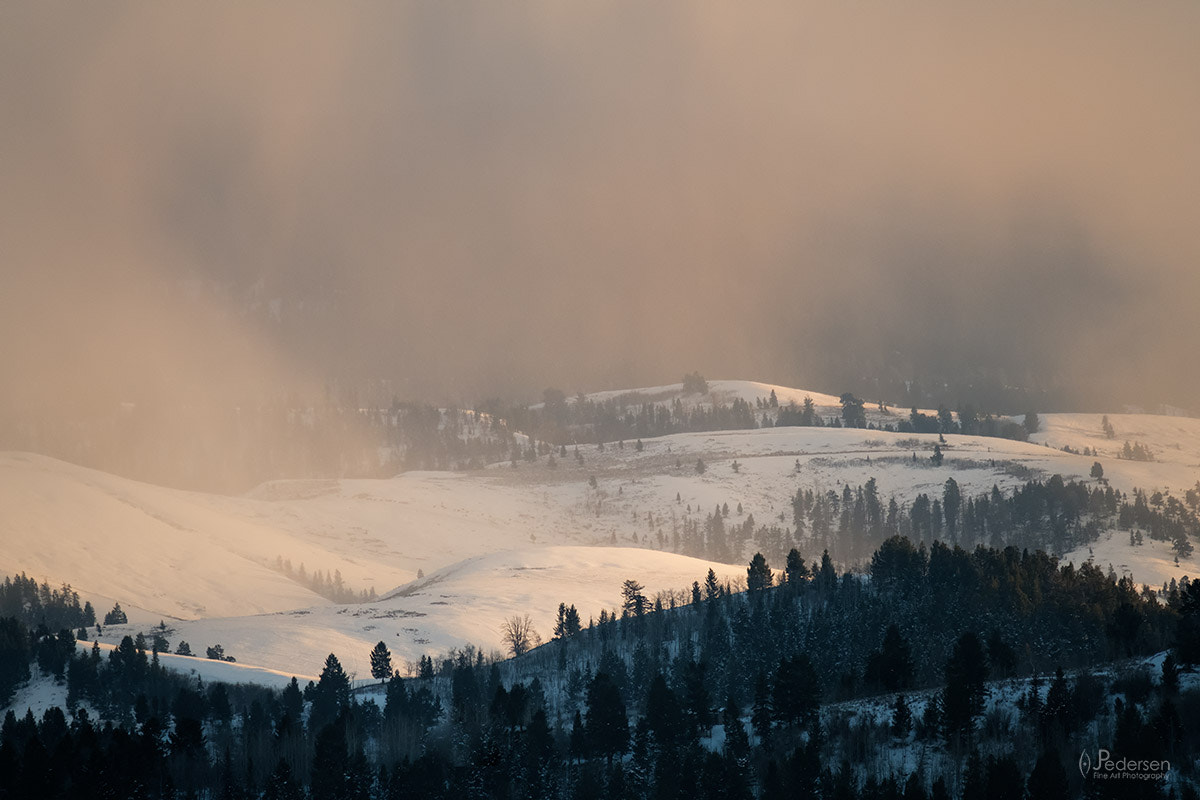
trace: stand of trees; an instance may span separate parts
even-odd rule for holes
[[[50,629],[90,627],[96,623],[96,614],[90,602],[85,602],[81,607],[79,594],[67,583],[56,589],[44,582],[39,585],[35,580],[22,573],[5,579],[0,586],[0,617],[12,617],[29,626],[43,625]]]
[[[747,571],[759,577],[755,592],[730,593],[708,578],[692,604],[670,610],[647,608],[638,580],[626,582],[627,615],[565,634],[510,661],[496,662],[467,647],[440,661],[422,659],[420,678],[396,675],[384,642],[369,653],[376,683],[369,696],[354,692],[337,656],[329,654],[318,681],[282,690],[197,682],[164,670],[142,641],[127,636],[106,658],[97,647],[78,653],[70,632],[31,631],[15,618],[0,619],[0,676],[19,658],[25,670],[61,675],[68,688],[68,709],[50,708],[40,719],[8,711],[0,727],[0,789],[7,798],[78,796],[324,798],[772,797],[777,796],[878,797],[1072,796],[1112,786],[1089,783],[1072,766],[1090,720],[1115,729],[1114,748],[1121,756],[1171,759],[1185,793],[1196,785],[1188,755],[1200,744],[1200,718],[1180,712],[1200,698],[1179,688],[1179,668],[1200,659],[1200,582],[1183,582],[1163,601],[1093,567],[1062,566],[1043,553],[979,547],[970,552],[935,541],[929,548],[895,536],[873,553],[870,576],[838,575],[826,553],[806,564],[797,551],[777,573],[763,557],[752,558]],[[1092,667],[1166,648],[1178,644],[1159,677],[1135,669],[1110,679],[1094,677]],[[925,749],[924,768],[909,772],[881,771],[874,756],[910,747]],[[1031,676],[1001,716],[984,710],[995,679]],[[853,722],[844,700],[877,704],[888,713]],[[1158,797],[1162,783],[1111,784]],[[570,628],[571,608],[564,604],[560,618]]]
[[[775,563],[782,563],[792,548],[813,551],[829,550],[835,562],[861,563],[888,538],[897,534],[925,544],[940,539],[969,548],[978,545],[1002,548],[1009,545],[1061,554],[1095,541],[1103,531],[1116,528],[1147,533],[1153,540],[1168,541],[1182,558],[1193,553],[1193,541],[1200,537],[1200,503],[1191,505],[1172,496],[1135,490],[1131,497],[1109,486],[1064,480],[1057,474],[1045,480],[1032,480],[1006,493],[994,486],[990,492],[965,497],[953,476],[945,481],[940,494],[921,493],[909,503],[881,497],[874,477],[855,488],[846,483],[840,492],[800,488],[791,499],[792,525],[759,524],[751,514],[734,524],[721,506],[702,516],[690,513],[681,519],[672,516],[670,536],[662,535],[661,544],[675,552],[725,563],[737,562],[756,550]]]
[[[346,604],[372,602],[377,599],[374,587],[357,591],[346,585],[339,569],[332,571],[319,569],[308,572],[302,562],[298,569],[294,569],[290,560],[278,555],[273,565],[275,570],[319,595],[336,603]]]
[[[105,658],[96,647],[78,654],[69,633],[32,632],[12,617],[0,623],[0,642],[24,642],[26,666],[65,676],[69,707],[21,717],[9,710],[0,728],[0,769],[5,797],[204,795],[265,798],[520,797],[875,797],[1072,796],[1090,789],[1070,764],[1088,722],[1100,716],[1114,726],[1121,755],[1172,759],[1186,788],[1195,784],[1186,755],[1200,743],[1200,720],[1177,709],[1200,698],[1179,691],[1178,666],[1195,653],[1172,656],[1158,680],[1135,670],[1109,687],[1087,669],[1121,655],[1153,652],[1188,630],[1200,631],[1200,583],[1185,583],[1166,604],[1090,567],[1061,567],[1045,554],[980,548],[971,553],[936,542],[929,551],[897,536],[874,553],[870,578],[834,573],[827,556],[805,570],[798,554],[754,592],[733,594],[716,589],[690,606],[592,624],[512,661],[494,662],[468,647],[408,680],[397,675],[382,641],[370,653],[376,688],[369,700],[354,692],[338,658],[330,653],[318,681],[278,692],[256,687],[203,684],[168,672],[130,636]],[[1081,669],[1072,680],[1059,668],[1051,682],[1028,682],[1003,723],[984,712],[992,678],[1050,673],[1059,665]],[[912,745],[929,750],[925,769],[899,774],[874,768],[872,754]],[[874,696],[888,714],[849,725],[840,701]],[[1158,796],[1162,785],[1116,783]],[[771,566],[755,558],[748,569],[764,577]],[[636,606],[638,582],[631,581],[629,596]],[[88,707],[114,724],[100,726]]]

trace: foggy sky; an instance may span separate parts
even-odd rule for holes
[[[244,401],[284,390],[385,379],[402,396],[442,401],[671,382],[688,370],[840,391],[834,382],[885,370],[912,377],[933,364],[982,366],[1014,383],[1061,383],[1077,396],[1197,406],[1200,285],[1200,6],[1192,2],[1120,3],[382,3],[0,5],[0,360],[8,409],[199,396]]]

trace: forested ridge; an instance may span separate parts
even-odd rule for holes
[[[401,677],[382,644],[371,655],[378,688],[354,690],[334,653],[316,683],[284,690],[198,684],[162,669],[153,645],[127,638],[105,657],[97,647],[76,654],[73,636],[7,617],[0,640],[5,669],[18,658],[67,683],[68,713],[52,708],[40,720],[8,712],[0,731],[0,790],[5,798],[118,796],[311,797],[766,797],[812,793],[825,797],[924,797],[1051,796],[1042,784],[1078,795],[1090,786],[1066,768],[1097,724],[1130,753],[1172,759],[1174,787],[1191,797],[1194,775],[1187,757],[1200,740],[1200,696],[1184,670],[1200,660],[1200,582],[1184,582],[1156,594],[1087,564],[1077,568],[1037,551],[917,543],[895,535],[874,551],[868,574],[838,573],[826,552],[806,562],[797,550],[776,568],[759,555],[747,567],[747,591],[734,592],[711,576],[698,576],[687,602],[672,608],[645,596],[635,578],[626,582],[624,607],[600,621],[565,625],[555,639],[514,659],[499,661],[471,648],[422,662],[416,675]],[[1100,796],[1162,796],[1161,780],[1104,784]],[[901,770],[881,754],[907,750],[924,752],[924,766]],[[1170,648],[1173,653],[1153,675],[1138,658]],[[885,715],[858,714],[855,709],[888,709]]]

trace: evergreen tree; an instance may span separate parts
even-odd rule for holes
[[[804,560],[796,548],[791,548],[788,553],[786,558],[785,575],[787,584],[798,589],[807,578],[808,574]]]
[[[833,566],[827,549],[823,551],[820,566],[816,576],[816,582],[818,587],[827,592],[832,591],[837,582],[837,573]]]
[[[559,603],[558,614],[552,638],[559,639],[565,639],[581,632],[581,622],[579,614],[574,604],[568,607],[565,603]]]
[[[841,417],[843,425],[848,428],[866,428],[866,419],[863,401],[859,399],[850,393],[845,393],[840,396],[841,407]]]
[[[588,754],[588,746],[586,730],[581,713],[577,708],[574,718],[569,741],[569,753],[572,758],[578,760],[586,758]]]
[[[1176,643],[1175,654],[1179,663],[1185,665],[1200,664],[1200,577],[1180,586],[1176,605],[1179,615],[1176,630]]]
[[[319,731],[337,717],[341,710],[349,706],[351,695],[350,679],[345,672],[335,654],[329,653],[319,679],[312,692],[309,724],[310,730]]]
[[[747,587],[749,591],[759,591],[770,587],[773,583],[773,574],[764,556],[760,552],[755,554],[749,565],[747,572]]]
[[[914,674],[914,665],[910,649],[900,632],[898,626],[893,623],[888,627],[880,650],[871,654],[868,658],[864,676],[867,681],[880,686],[889,691],[911,687]]]
[[[15,617],[0,617],[0,706],[6,705],[18,685],[29,679],[30,675],[29,664],[31,656],[29,634],[24,625]]]
[[[635,580],[629,579],[624,581],[622,589],[623,603],[623,610],[631,616],[640,617],[646,613],[648,606],[648,601],[643,592],[644,586]]]
[[[646,697],[645,719],[654,740],[655,746],[661,750],[668,750],[674,747],[683,733],[683,721],[682,712],[676,696],[669,687],[661,674],[657,674],[652,681]]]
[[[628,719],[625,705],[617,684],[604,672],[597,672],[587,688],[587,717],[586,730],[589,752],[605,756],[611,766],[613,756],[621,755],[626,751],[629,741]]]
[[[1069,733],[1074,726],[1074,704],[1072,694],[1061,666],[1056,669],[1055,678],[1051,684],[1040,712],[1042,726],[1045,731],[1057,737]]]
[[[1173,653],[1168,653],[1163,662],[1161,672],[1161,684],[1163,692],[1168,696],[1177,693],[1179,689],[1179,671],[1177,662]]]
[[[776,673],[772,701],[772,708],[775,719],[787,726],[808,727],[816,718],[819,706],[819,682],[811,661],[806,654],[801,653],[793,657],[782,659]]]
[[[283,713],[289,715],[293,721],[299,721],[302,715],[304,699],[298,684],[297,679],[293,676],[288,684],[284,689],[281,695],[281,704]]]
[[[280,758],[276,767],[268,779],[263,792],[263,800],[304,800],[304,794],[294,780],[290,767],[285,759]]]
[[[1062,765],[1059,752],[1052,747],[1042,752],[1027,780],[1026,795],[1029,800],[1059,800],[1069,795],[1069,785],[1067,775]]]
[[[105,615],[103,623],[105,626],[127,624],[128,620],[126,613],[121,608],[119,602],[116,602],[111,610]]]
[[[370,666],[372,677],[383,682],[393,675],[393,669],[391,659],[391,654],[384,641],[380,640],[372,650],[370,654]]]
[[[987,692],[985,684],[989,670],[987,659],[981,642],[975,634],[968,631],[959,638],[945,669],[946,684],[941,695],[943,723],[948,738],[964,735],[969,736],[973,728],[975,718],[982,714],[985,696]]]
[[[1006,642],[998,628],[994,628],[988,638],[987,647],[989,665],[995,673],[996,677],[1007,678],[1015,671],[1017,664],[1017,654],[1011,645]]]
[[[1028,433],[1031,434],[1037,433],[1040,428],[1040,421],[1036,412],[1031,410],[1024,416],[1023,426]]]
[[[723,780],[724,797],[742,800],[753,800],[749,790],[750,766],[750,746],[749,739],[741,718],[741,710],[731,692],[727,700],[722,717],[725,739],[724,751],[725,765]]]
[[[942,508],[944,514],[949,541],[957,543],[958,539],[957,535],[958,523],[962,501],[960,489],[958,484],[953,477],[948,477],[944,485]]]
[[[343,720],[339,719],[322,727],[316,737],[312,765],[311,794],[312,800],[347,800],[351,797],[350,774],[350,758],[347,745],[345,726]]]
[[[707,735],[714,721],[712,697],[708,689],[707,669],[703,662],[689,661],[683,667],[682,684],[682,698],[684,712],[693,733]]]

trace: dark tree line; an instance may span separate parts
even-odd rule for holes
[[[81,607],[79,594],[68,584],[56,589],[45,582],[40,584],[23,573],[5,578],[0,587],[0,617],[14,617],[27,626],[43,625],[50,629],[90,627],[96,623],[96,614],[90,602],[85,602]]]
[[[1183,558],[1192,554],[1192,541],[1200,537],[1200,502],[1189,504],[1172,496],[1135,490],[1131,497],[1106,485],[1064,480],[1057,474],[1046,480],[1033,480],[1004,493],[997,485],[989,492],[966,497],[953,476],[947,479],[939,496],[921,493],[909,503],[881,497],[874,477],[858,487],[843,486],[841,492],[800,488],[791,499],[792,513],[791,526],[758,523],[752,514],[732,522],[725,507],[718,507],[701,518],[695,514],[672,520],[671,534],[659,537],[662,546],[680,553],[726,563],[742,560],[748,552],[761,551],[770,562],[781,563],[792,548],[829,551],[836,562],[861,563],[888,538],[899,535],[920,542],[945,541],[965,547],[981,546],[1043,549],[1060,555],[1095,541],[1103,531],[1118,528],[1170,543]]]
[[[1184,582],[1165,601],[1090,567],[1061,566],[1046,554],[979,547],[970,552],[935,541],[929,548],[895,536],[873,554],[869,576],[838,575],[826,553],[809,565],[797,551],[776,571],[763,557],[750,560],[756,590],[732,594],[713,579],[697,582],[692,605],[661,610],[646,606],[636,579],[627,582],[627,615],[574,629],[568,605],[560,617],[571,631],[513,661],[494,662],[469,647],[442,660],[422,659],[421,677],[406,680],[393,672],[387,646],[376,645],[370,656],[375,683],[370,699],[354,691],[336,655],[327,658],[318,681],[277,690],[201,683],[165,671],[145,642],[127,636],[106,658],[97,647],[77,654],[71,632],[30,631],[12,617],[0,622],[0,642],[17,643],[26,666],[65,676],[69,706],[41,716],[7,714],[0,728],[0,797],[8,798],[85,796],[310,798],[853,797],[1071,796],[1088,788],[1069,765],[1091,719],[1112,719],[1120,752],[1185,759],[1200,742],[1200,718],[1179,711],[1200,699],[1179,689],[1178,667],[1195,661],[1200,650],[1200,583]],[[1048,685],[1035,678],[1016,704],[1017,716],[999,731],[982,718],[992,678],[1052,673],[1056,667],[1079,670],[1073,679],[1060,668]],[[872,751],[917,741],[953,756],[936,773],[881,774],[871,767]],[[1177,644],[1159,680],[1137,671],[1109,685],[1089,670],[1123,655],[1153,652]],[[892,712],[879,723],[847,724],[839,701],[875,697]],[[102,725],[84,710],[86,704],[109,722]]]
[[[273,566],[275,570],[317,594],[336,603],[344,604],[370,602],[377,599],[374,587],[356,591],[345,583],[339,568],[333,571],[316,569],[310,573],[302,562],[295,570],[290,560],[278,555]]]

